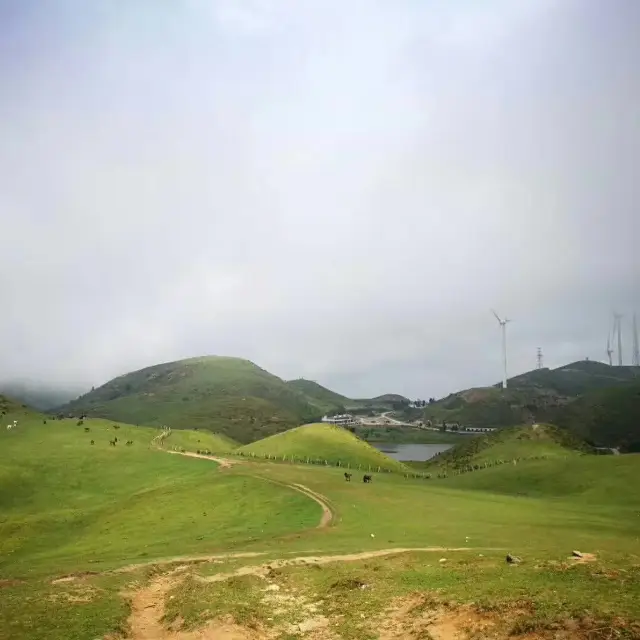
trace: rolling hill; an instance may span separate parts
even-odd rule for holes
[[[175,428],[204,428],[227,436],[241,443],[247,443],[303,423],[319,419],[323,412],[303,395],[278,378],[249,361],[237,358],[209,356],[155,365],[116,378],[58,409],[62,413],[85,414],[136,424],[154,426],[166,425]]]
[[[500,385],[470,389],[452,394],[427,406],[424,411],[424,419],[439,423],[456,423],[469,427],[505,427],[525,423],[554,421],[559,412],[569,403],[580,395],[599,389],[625,385],[640,375],[637,367],[612,367],[595,361],[580,361],[555,369],[543,369],[531,371],[508,380],[508,389],[503,390]]]
[[[327,424],[308,424],[266,438],[237,449],[236,453],[261,457],[270,456],[281,458],[285,456],[289,459],[305,461],[327,461],[335,465],[340,461],[340,466],[375,470],[379,467],[384,470],[407,471],[405,465],[390,458],[344,429]]]
[[[287,385],[298,393],[302,394],[307,398],[308,402],[324,412],[339,409],[347,406],[354,401],[346,397],[330,390],[314,381],[303,379],[299,379],[287,381]]]
[[[588,445],[566,430],[547,424],[536,424],[502,429],[495,432],[468,439],[435,457],[426,464],[427,468],[446,470],[453,470],[500,460],[512,460],[518,458],[532,458],[542,456],[549,458],[559,457],[564,458],[571,457],[591,451]]]
[[[558,412],[555,420],[557,424],[571,431],[596,446],[611,447],[619,447],[622,452],[640,452],[640,378],[620,386],[595,390],[583,395],[564,407]]]

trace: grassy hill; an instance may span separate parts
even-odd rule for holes
[[[60,408],[60,412],[77,414],[85,411],[89,416],[104,417],[134,424],[157,426],[165,425],[175,428],[193,428],[206,429],[223,434],[239,442],[246,443],[320,417],[323,413],[305,397],[280,379],[245,359],[209,356],[166,363],[146,368],[116,378]]]
[[[582,455],[556,455],[550,459],[521,461],[516,465],[502,465],[484,469],[478,472],[452,476],[443,481],[447,486],[465,490],[488,491],[504,494],[545,498],[569,498],[595,504],[606,503],[608,497],[613,496],[618,505],[625,505],[637,512],[640,507],[640,492],[627,490],[623,488],[635,486],[640,472],[640,456],[634,455],[606,456]]]
[[[355,469],[359,467],[365,470],[381,468],[385,470],[406,471],[405,465],[390,458],[344,429],[327,424],[309,424],[277,434],[238,449],[236,453],[248,455],[281,457],[285,455],[288,459],[326,461],[335,464],[339,462],[343,466]]]
[[[6,414],[10,420],[18,415],[18,427],[9,431],[0,428],[0,575],[7,577],[57,574],[90,568],[97,569],[150,558],[212,550],[314,525],[319,515],[320,508],[300,495],[249,477],[239,477],[221,474],[214,462],[167,454],[149,447],[149,441],[159,430],[128,425],[100,419],[86,419],[81,426],[75,420],[47,420],[37,413]],[[113,448],[108,441],[118,437],[118,444]]]
[[[559,411],[581,394],[599,389],[627,384],[639,374],[637,367],[610,367],[600,362],[580,361],[555,369],[534,370],[508,380],[508,388],[504,391],[499,384],[492,387],[474,388],[452,394],[427,406],[424,411],[424,419],[438,423],[456,423],[469,427],[505,427],[528,422],[554,422]]]
[[[574,397],[599,388],[610,387],[626,383],[639,377],[640,373],[637,367],[627,366],[611,366],[597,361],[585,360],[576,362],[554,369],[545,368],[531,371],[509,379],[508,386],[514,389],[542,389],[550,391],[560,396]],[[500,387],[501,383],[494,386]]]
[[[585,394],[572,402],[558,412],[556,419],[557,423],[597,446],[618,447],[624,452],[640,452],[640,378],[620,386],[596,390]]]
[[[332,391],[314,381],[303,379],[289,380],[286,384],[292,389],[306,397],[309,403],[317,407],[324,412],[347,406],[352,402],[349,398]]]
[[[539,456],[565,458],[575,456],[590,450],[586,444],[568,432],[552,425],[538,424],[501,429],[495,432],[468,439],[435,457],[426,464],[426,468],[443,469],[458,469],[480,464],[502,460],[512,460],[518,458],[531,458]]]

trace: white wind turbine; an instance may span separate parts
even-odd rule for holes
[[[501,327],[502,335],[502,344],[503,366],[503,389],[507,389],[507,353],[506,330],[506,324],[511,321],[506,318],[503,320],[499,317],[497,313],[492,309],[491,311],[499,323]]]

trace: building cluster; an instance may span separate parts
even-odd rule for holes
[[[354,426],[361,424],[360,419],[350,414],[339,414],[341,415],[329,416],[325,416],[322,418],[322,422],[339,426],[343,427]]]

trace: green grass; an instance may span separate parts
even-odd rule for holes
[[[157,570],[90,576],[79,582],[52,585],[46,577],[81,571],[96,571],[177,556],[241,551],[262,553],[261,557],[193,567],[202,576],[295,556],[350,553],[389,548],[429,547],[473,547],[469,552],[427,552],[318,567],[288,566],[271,571],[266,581],[248,576],[225,583],[177,582],[167,601],[166,620],[183,619],[186,626],[198,626],[215,613],[229,613],[245,625],[298,624],[312,603],[340,637],[365,640],[384,624],[383,610],[399,598],[413,598],[415,606],[399,624],[418,624],[429,610],[471,602],[488,616],[510,612],[507,631],[548,630],[568,619],[591,618],[590,628],[602,628],[613,637],[631,637],[627,621],[640,619],[640,499],[634,489],[640,473],[640,456],[591,456],[572,453],[554,439],[552,428],[533,438],[513,437],[526,432],[518,429],[492,440],[493,451],[511,455],[517,448],[547,447],[548,458],[486,469],[441,480],[407,479],[402,474],[373,473],[373,484],[363,484],[359,473],[348,483],[339,468],[245,460],[224,471],[211,461],[175,456],[148,446],[157,429],[123,425],[116,431],[110,421],[48,421],[14,406],[20,413],[18,430],[0,430],[0,577],[0,620],[0,640],[94,638],[125,631],[129,608],[120,591],[142,586]],[[304,451],[369,456],[371,448],[343,430],[314,424],[265,440],[276,453],[304,446]],[[281,485],[299,483],[325,496],[336,514],[330,527],[316,528],[321,508],[308,498]],[[280,614],[264,599],[268,581],[293,598]],[[573,548],[598,555],[597,563],[573,567],[566,561]],[[508,551],[523,558],[522,566],[508,566],[503,560]],[[133,439],[135,445],[110,447],[107,441],[115,435],[121,440]],[[199,432],[179,432],[187,445],[197,444]],[[480,446],[472,455],[494,455]]]
[[[231,452],[239,446],[238,443],[223,435],[215,434],[205,430],[172,430],[169,436],[162,441],[162,447],[171,450],[175,448],[193,452],[200,450],[207,450],[217,454],[227,453]]]
[[[208,460],[188,459],[148,448],[155,430],[123,425],[116,431],[108,421],[88,420],[80,427],[73,421],[49,421],[46,425],[35,415],[31,419],[22,417],[18,429],[0,432],[0,574],[6,577],[25,577],[103,568],[160,557],[235,548],[262,538],[266,539],[315,525],[320,517],[320,507],[294,491],[249,477],[219,472],[216,464]],[[114,448],[108,443],[116,434],[120,442]],[[122,444],[129,439],[135,441],[131,447]]]
[[[308,400],[312,404],[324,412],[346,406],[353,401],[348,398],[330,390],[313,381],[301,379],[287,381],[287,385],[299,393],[303,394]]]
[[[290,460],[317,462],[324,463],[325,459],[330,464],[354,469],[373,470],[380,469],[403,472],[408,469],[403,464],[390,458],[344,429],[326,424],[310,424],[289,430],[240,448],[236,452],[241,454],[262,457],[270,456],[280,459],[284,457]]]
[[[578,455],[590,449],[584,443],[567,432],[550,425],[541,425],[531,426],[527,425],[500,430],[465,440],[458,445],[444,452],[427,462],[424,468],[436,470],[453,470],[486,463],[510,461],[521,458],[543,457],[547,458],[558,457],[565,458]]]

